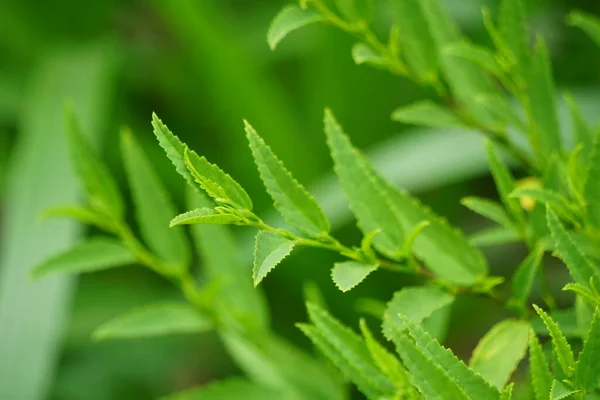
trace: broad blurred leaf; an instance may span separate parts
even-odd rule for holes
[[[550,393],[552,382],[552,377],[546,357],[537,337],[531,329],[529,337],[529,355],[530,373],[535,396],[535,400],[547,400]]]
[[[475,197],[466,197],[460,200],[462,204],[471,210],[505,227],[510,227],[512,224],[504,209],[497,203],[491,200]]]
[[[488,48],[472,44],[468,42],[458,42],[447,47],[443,50],[448,54],[457,57],[463,58],[478,65],[485,70],[496,77],[503,76],[503,72],[494,57],[494,55]]]
[[[289,255],[295,246],[295,242],[280,235],[269,231],[259,231],[256,236],[254,256],[253,277],[254,285],[257,286],[271,270],[275,268],[283,259]]]
[[[213,209],[209,208],[201,208],[193,210],[181,214],[173,218],[170,222],[169,226],[172,227],[180,225],[193,224],[214,224],[219,225],[236,224],[240,224],[244,221],[239,216],[232,214],[226,214],[217,212]]]
[[[245,122],[246,133],[255,162],[268,192],[273,199],[275,207],[290,225],[309,235],[316,236],[330,231],[330,225],[325,215],[313,196],[306,191],[303,186],[298,183],[271,149],[249,124]]]
[[[474,350],[469,363],[470,368],[477,372],[492,385],[501,390],[506,384],[520,362],[525,356],[528,345],[528,339],[530,328],[528,322],[508,319],[493,326],[479,342]]]
[[[570,25],[579,27],[581,29],[585,32],[600,46],[600,19],[593,15],[580,11],[573,11],[568,15],[567,21]]]
[[[191,334],[204,332],[214,328],[213,321],[207,316],[201,314],[190,305],[186,303],[160,303],[145,306],[131,311],[103,324],[94,331],[93,336],[95,340],[120,339],[140,338],[176,334]]]
[[[274,50],[279,42],[291,32],[309,24],[321,21],[324,19],[317,11],[311,8],[303,9],[296,5],[290,5],[285,7],[275,16],[270,25],[267,35],[267,41],[271,49]]]
[[[576,382],[587,392],[592,392],[597,388],[600,383],[600,370],[597,365],[600,361],[600,309],[596,308],[587,337],[582,350],[578,357],[575,373]]]
[[[592,147],[589,151],[589,166],[587,172],[587,178],[584,187],[584,196],[587,203],[586,212],[587,210],[587,217],[593,228],[600,230],[600,181],[597,176],[600,176],[600,132],[594,136]]]
[[[219,381],[182,392],[159,398],[161,400],[222,400],[226,399],[231,400],[281,400],[281,394],[241,378],[230,378],[230,379]]]
[[[443,107],[428,100],[423,100],[409,105],[400,107],[393,111],[391,118],[396,121],[405,123],[425,126],[445,128],[448,127],[459,127],[464,125],[460,119],[455,114]]]
[[[356,43],[352,48],[352,57],[355,63],[358,65],[365,63],[378,67],[386,66],[389,61],[383,57],[371,47],[369,45],[362,43]]]
[[[552,345],[561,367],[566,376],[571,376],[575,369],[575,360],[570,346],[559,326],[549,315],[536,305],[533,306],[542,319],[548,330],[552,339]]]
[[[344,292],[349,291],[363,281],[369,274],[377,269],[377,265],[370,264],[354,261],[344,261],[346,262],[335,263],[331,273],[332,278],[337,288]]]
[[[121,134],[121,149],[124,165],[135,206],[137,221],[142,237],[153,252],[166,262],[176,264],[178,268],[188,268],[191,257],[191,253],[188,239],[182,229],[170,229],[169,222],[176,213],[176,209],[169,195],[151,165],[149,160],[130,132],[125,130]]]
[[[106,237],[92,238],[61,253],[50,257],[39,264],[32,270],[32,277],[37,278],[56,273],[66,273],[75,274],[98,271],[113,268],[130,265],[136,263],[136,258],[132,251],[126,247],[118,240]]]
[[[74,206],[57,206],[46,209],[40,215],[41,219],[54,218],[69,218],[74,219],[86,225],[91,225],[110,232],[114,232],[115,228],[110,218],[90,208],[76,205]]]

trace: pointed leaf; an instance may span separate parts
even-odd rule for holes
[[[462,204],[471,210],[495,222],[506,227],[512,226],[512,222],[504,210],[500,205],[493,201],[486,199],[475,197],[466,197],[460,200]]]
[[[274,50],[279,42],[291,32],[309,24],[325,20],[319,13],[319,12],[312,8],[303,9],[296,5],[290,5],[285,7],[275,16],[270,25],[267,35],[267,41],[270,48]]]
[[[586,121],[580,108],[578,103],[570,93],[566,93],[564,96],[565,103],[569,111],[572,129],[576,144],[582,144],[582,154],[585,160],[587,160],[588,155],[593,145],[594,135],[592,129]]]
[[[379,229],[380,233],[374,237],[374,243],[377,249],[390,256],[398,252],[404,240],[404,231],[398,219],[397,210],[373,175],[367,161],[352,145],[349,139],[344,133],[331,112],[326,109],[325,116],[325,132],[335,165],[335,170],[353,211],[356,216],[360,228],[365,235]]]
[[[389,339],[392,334],[392,329],[396,327],[401,330],[403,329],[403,324],[399,314],[402,314],[415,323],[420,323],[437,311],[450,304],[454,301],[454,297],[448,293],[439,288],[426,286],[420,287],[408,287],[396,292],[391,301],[387,303],[387,307],[384,315],[382,328],[385,336]]]
[[[124,165],[135,206],[137,221],[142,237],[152,251],[165,261],[177,264],[182,267],[187,267],[191,257],[189,242],[183,230],[169,228],[169,223],[176,210],[171,198],[153,169],[150,162],[129,131],[124,130],[121,134],[121,148]]]
[[[567,21],[570,25],[578,27],[588,34],[593,41],[600,46],[600,19],[594,15],[590,14],[580,11],[573,11],[568,15]]]
[[[503,388],[520,362],[525,356],[527,349],[529,332],[530,328],[528,322],[508,319],[493,326],[491,330],[480,340],[475,349],[469,364],[470,368],[477,372],[492,385],[499,389]]]
[[[194,179],[210,197],[218,203],[230,204],[239,209],[252,210],[252,202],[245,190],[229,175],[224,172],[216,165],[211,163],[204,157],[200,157],[193,151],[186,147],[184,151],[184,158],[186,166]]]
[[[201,208],[193,210],[180,214],[171,220],[169,226],[172,227],[180,225],[199,224],[213,224],[217,225],[222,224],[222,225],[233,224],[241,224],[244,222],[238,215],[219,213],[212,209],[208,208]]]
[[[535,397],[536,400],[547,400],[549,396],[552,384],[552,378],[546,357],[535,333],[531,329],[529,339],[529,358],[530,370]]]
[[[65,113],[67,138],[69,146],[69,150],[71,159],[78,176],[87,193],[88,199],[92,207],[100,211],[113,218],[119,219],[123,216],[124,210],[123,201],[121,194],[117,185],[106,166],[99,160],[87,138],[85,137],[71,108],[66,108]]]
[[[462,58],[478,65],[488,72],[497,77],[502,77],[504,74],[494,57],[494,54],[487,48],[482,46],[478,46],[468,42],[459,42],[448,46],[443,50],[448,54],[453,56]]]
[[[527,197],[532,199],[537,202],[550,206],[551,208],[562,216],[572,221],[577,221],[577,217],[575,216],[571,206],[570,206],[569,202],[564,196],[549,189],[537,188],[520,188],[513,191],[509,196],[512,198],[520,198]]]
[[[550,400],[559,400],[566,399],[580,392],[580,390],[572,390],[563,383],[557,380],[553,380],[550,396]]]
[[[584,187],[584,196],[587,203],[586,211],[589,222],[595,229],[600,230],[600,179],[597,178],[600,176],[600,133],[597,133],[594,137],[589,157],[589,167],[587,173],[586,172],[587,178]]]
[[[364,43],[356,43],[352,48],[352,57],[356,65],[367,64],[379,67],[385,66],[390,62],[384,58],[370,46]]]
[[[312,195],[307,192],[305,188],[296,181],[280,160],[276,156],[271,149],[249,124],[244,120],[247,138],[256,164],[268,192],[273,199],[275,207],[290,225],[309,235],[316,236],[330,231],[330,225],[324,213]]]
[[[264,231],[259,231],[256,236],[254,256],[253,279],[256,287],[271,270],[275,268],[283,259],[289,255],[295,246],[295,242],[280,235],[272,232]]]
[[[552,342],[553,348],[558,358],[561,367],[564,373],[569,377],[574,372],[575,364],[573,353],[570,346],[557,323],[545,312],[540,308],[534,304],[533,306],[536,312],[539,314],[547,328],[552,338]]]
[[[433,127],[448,128],[463,127],[464,125],[460,119],[453,113],[447,109],[429,100],[424,100],[408,105],[397,108],[391,115],[392,120],[408,124]]]
[[[131,311],[105,323],[94,331],[93,336],[95,340],[122,339],[161,336],[175,334],[185,334],[200,333],[213,329],[213,322],[209,317],[201,314],[190,305],[186,303],[160,303],[145,306]]]
[[[524,306],[528,299],[532,289],[536,274],[540,266],[544,252],[543,246],[537,246],[522,262],[514,273],[512,281],[513,294],[513,298],[517,300],[518,304],[522,307]]]
[[[89,208],[78,206],[57,206],[45,210],[40,216],[41,219],[52,218],[59,218],[61,217],[74,219],[84,224],[92,225],[109,232],[114,232],[115,228],[108,217]]]
[[[367,264],[355,261],[347,261],[345,262],[335,263],[334,267],[331,272],[332,279],[336,286],[343,292],[349,291],[363,281],[369,274],[377,269],[377,264]]]
[[[521,237],[512,229],[500,226],[490,228],[481,230],[473,234],[469,237],[469,241],[473,246],[482,247],[502,245],[513,243],[521,242]]]
[[[588,392],[592,392],[597,388],[600,383],[600,368],[597,367],[600,360],[600,309],[596,308],[583,349],[579,355],[576,366],[575,375],[576,380],[581,388]]]
[[[528,30],[527,31],[525,8],[522,0],[501,0],[498,12],[499,16],[498,21],[499,34],[502,37],[505,44],[505,50],[511,53],[506,55],[514,65],[518,77],[524,79],[524,72],[529,68],[531,55]]]
[[[37,278],[51,274],[58,273],[70,273],[74,274],[92,272],[134,264],[137,261],[135,255],[119,241],[111,238],[97,237],[82,243],[60,254],[53,256],[39,264],[32,271],[32,277]]]
[[[253,400],[277,400],[282,398],[281,394],[254,383],[241,378],[230,378],[225,380],[214,382],[200,386],[200,387],[169,395],[160,398],[160,400]]]

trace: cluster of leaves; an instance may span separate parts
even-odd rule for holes
[[[199,246],[209,277],[203,287],[190,271],[192,252],[182,225],[191,225],[196,242],[223,246],[212,237],[225,234],[221,225],[237,225],[257,228],[252,276],[255,287],[297,246],[334,250],[346,259],[332,266],[331,276],[338,289],[348,292],[380,268],[417,276],[424,284],[400,289],[379,313],[383,337],[395,346],[396,355],[360,320],[361,336],[339,322],[315,299],[307,304],[310,323],[298,325],[315,346],[369,399],[512,399],[513,385],[509,379],[529,350],[530,379],[521,386],[532,388],[535,399],[592,398],[600,382],[600,310],[599,280],[600,200],[600,133],[594,133],[571,96],[566,95],[577,146],[566,149],[559,128],[550,60],[543,38],[536,38],[531,49],[522,0],[502,0],[497,21],[484,9],[484,22],[494,46],[493,50],[470,43],[435,0],[392,0],[394,19],[386,42],[381,42],[369,27],[371,1],[337,0],[331,5],[321,0],[306,0],[283,9],[274,19],[267,37],[272,49],[291,31],[312,23],[328,23],[361,39],[351,51],[357,64],[369,64],[434,88],[442,102],[423,101],[396,109],[391,117],[399,122],[440,127],[466,127],[485,134],[488,159],[501,202],[468,196],[462,204],[498,225],[468,238],[407,193],[388,184],[351,142],[330,110],[325,110],[324,129],[336,173],[364,237],[359,246],[346,246],[331,235],[330,223],[315,199],[294,177],[247,121],[245,131],[262,182],[289,228],[272,227],[255,214],[250,196],[232,177],[181,142],[155,115],[152,122],[159,144],[190,188],[191,211],[175,216],[175,208],[130,132],[122,132],[122,153],[135,205],[140,240],[125,221],[122,197],[105,167],[98,160],[70,117],[69,139],[74,164],[87,191],[88,206],[53,209],[47,214],[72,216],[112,235],[92,239],[37,266],[35,276],[55,272],[88,272],[137,262],[173,281],[188,301],[148,306],[103,325],[95,334],[98,339],[218,330],[233,356],[252,379],[223,382],[172,397],[177,399],[200,398],[345,398],[337,378],[316,361],[283,342],[268,329],[262,299],[233,270],[218,270],[225,264]],[[442,344],[453,300],[458,293],[488,297],[505,305],[516,317],[498,322],[478,343],[467,366]],[[501,299],[496,289],[504,279],[488,275],[488,264],[479,247],[522,241],[531,252],[513,272],[511,298]],[[559,311],[545,281],[543,255],[548,251],[562,259],[574,281],[563,287],[576,295],[574,308]],[[600,24],[593,17],[573,12],[568,19],[600,43]],[[541,283],[548,313],[529,301],[537,276]],[[529,176],[517,182],[497,150],[502,150]],[[555,321],[563,314],[574,315],[578,328],[568,332]],[[537,335],[551,337],[542,347]],[[583,348],[575,356],[571,343]]]

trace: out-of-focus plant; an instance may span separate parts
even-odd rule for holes
[[[385,42],[369,26],[371,2],[355,0],[304,0],[283,9],[274,19],[267,37],[272,49],[290,32],[311,23],[328,23],[359,38],[351,52],[357,64],[369,64],[430,87],[439,95],[439,102],[423,101],[394,110],[391,118],[401,122],[426,126],[471,128],[485,136],[490,167],[501,202],[475,197],[464,198],[462,204],[498,225],[468,238],[407,193],[388,184],[351,142],[330,110],[325,110],[324,129],[336,172],[364,238],[358,246],[344,245],[331,234],[329,221],[312,195],[305,190],[247,121],[244,129],[262,181],[288,228],[270,226],[254,213],[250,196],[232,177],[181,142],[154,114],[154,133],[171,162],[189,185],[191,211],[175,216],[176,210],[131,133],[122,132],[122,154],[135,205],[138,237],[126,222],[122,198],[108,170],[95,156],[69,115],[71,155],[87,193],[87,205],[49,209],[48,214],[74,217],[106,232],[110,236],[94,238],[39,265],[33,272],[38,276],[58,272],[82,273],[139,262],[179,286],[185,301],[151,305],[100,326],[94,335],[100,339],[218,330],[231,353],[248,375],[249,380],[229,380],[172,396],[176,399],[247,398],[333,399],[347,396],[337,376],[320,363],[285,343],[269,330],[263,300],[240,270],[221,271],[209,266],[201,282],[190,271],[193,257],[183,225],[191,225],[196,240],[222,249],[224,258],[236,251],[223,228],[202,225],[235,225],[257,228],[252,278],[256,287],[297,246],[328,249],[345,258],[330,269],[333,281],[341,291],[349,291],[381,268],[415,276],[421,285],[401,288],[377,313],[384,338],[396,345],[394,355],[361,319],[360,335],[340,323],[314,298],[306,304],[311,322],[297,325],[329,361],[369,399],[512,399],[514,384],[531,387],[536,400],[594,398],[600,381],[600,302],[599,285],[600,197],[600,136],[583,118],[576,102],[565,94],[576,140],[572,148],[565,147],[559,128],[551,63],[544,40],[537,36],[531,45],[524,6],[520,0],[502,0],[496,21],[486,9],[482,15],[494,48],[481,47],[469,42],[435,0],[393,0],[388,11],[395,16]],[[515,315],[498,322],[479,342],[467,364],[441,345],[452,303],[458,293],[493,299]],[[479,247],[522,241],[530,251],[511,278],[512,295],[505,299],[498,290],[504,279],[489,275],[487,262]],[[576,294],[572,309],[558,310],[544,271],[543,255],[548,251],[562,260],[573,280],[562,289]],[[575,11],[567,20],[600,40],[600,23],[593,17]],[[504,151],[528,176],[517,182],[497,151]],[[571,313],[578,322],[577,333],[567,332],[552,315]],[[546,311],[528,300],[536,279],[540,279]],[[529,350],[529,377],[508,382]],[[542,345],[537,336],[548,332],[552,340]]]

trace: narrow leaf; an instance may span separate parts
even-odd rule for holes
[[[187,334],[200,333],[213,329],[213,321],[207,316],[203,315],[186,303],[159,303],[138,308],[105,323],[94,331],[93,336],[95,340],[120,339],[138,338],[160,336],[175,334]]]
[[[488,48],[482,46],[478,46],[468,42],[459,42],[448,46],[444,49],[445,53],[449,54],[453,56],[463,58],[478,65],[488,72],[497,77],[500,77],[504,75],[503,71],[495,60],[494,55]]]
[[[224,380],[215,382],[200,386],[200,387],[169,395],[160,398],[160,400],[257,400],[277,400],[282,398],[280,394],[257,384],[240,378],[231,378]]]
[[[289,255],[295,246],[295,242],[280,235],[269,231],[259,231],[256,236],[254,255],[254,260],[253,275],[254,285],[257,286],[271,270],[275,268],[283,259]]]
[[[132,252],[119,241],[114,239],[109,238],[97,237],[82,243],[60,254],[53,256],[39,264],[32,270],[31,277],[38,278],[51,274],[58,273],[71,273],[73,274],[91,272],[130,265],[136,262],[136,258]]]
[[[109,232],[114,232],[115,228],[108,217],[89,208],[78,206],[57,206],[45,210],[40,216],[41,219],[52,218],[71,218],[88,225],[92,225]]]
[[[461,199],[461,204],[462,204],[471,210],[503,226],[508,227],[512,226],[512,222],[504,210],[500,205],[493,201],[486,199],[475,197],[468,197]]]
[[[532,289],[536,274],[540,266],[544,252],[543,246],[537,246],[523,261],[519,266],[515,272],[512,280],[513,298],[517,300],[518,304],[523,307],[528,299]]]
[[[193,210],[180,214],[171,220],[169,226],[172,227],[180,225],[199,224],[217,224],[215,225],[224,224],[222,225],[231,224],[242,224],[243,220],[237,215],[219,213],[212,209],[208,208],[201,208]]]
[[[559,326],[549,315],[536,305],[533,305],[535,311],[539,314],[547,328],[552,338],[552,342],[553,348],[558,358],[559,363],[563,371],[567,376],[571,376],[574,371],[575,366],[575,362],[572,350],[561,330]]]
[[[575,375],[576,380],[581,388],[588,392],[592,392],[597,388],[600,383],[600,368],[597,367],[600,360],[600,309],[596,307],[583,349],[579,355],[576,366]]]
[[[481,230],[473,234],[469,237],[469,241],[473,246],[482,247],[504,245],[506,244],[520,242],[521,238],[513,229],[509,229],[505,227],[499,226]]]
[[[500,399],[501,400],[510,400],[512,399],[514,383],[511,383],[505,387],[501,394]]]
[[[409,105],[400,107],[393,111],[391,116],[392,120],[408,124],[433,127],[446,128],[452,128],[465,126],[461,120],[453,113],[447,109],[429,100],[423,100]]]
[[[387,65],[389,61],[383,57],[371,47],[366,44],[362,43],[356,43],[352,48],[352,57],[354,61],[358,65],[365,64],[369,64],[374,66],[381,67]]]
[[[582,391],[578,390],[572,390],[563,383],[557,380],[553,380],[550,396],[550,400],[559,400],[566,399]]]
[[[335,263],[334,267],[331,272],[332,279],[336,286],[343,292],[349,291],[360,283],[372,272],[376,270],[378,266],[375,264],[367,264],[355,261],[347,261],[345,262]]]
[[[592,129],[584,118],[578,103],[572,95],[571,93],[567,93],[563,96],[569,112],[571,121],[572,131],[575,139],[575,143],[582,144],[582,154],[586,160],[590,150],[593,145],[594,135]]]
[[[531,55],[528,32],[526,22],[525,8],[522,0],[501,0],[498,12],[499,16],[498,21],[498,26],[499,34],[503,39],[505,46],[504,50],[510,53],[504,55],[513,63],[516,70],[516,75],[523,80],[525,71],[529,68]]]
[[[275,207],[290,225],[309,235],[317,236],[322,233],[327,233],[330,229],[330,225],[324,213],[312,195],[307,192],[303,186],[299,184],[276,156],[271,149],[249,124],[244,120],[247,138],[256,164],[268,192],[273,199]]]
[[[335,170],[362,231],[366,235],[378,229],[381,231],[374,239],[375,246],[387,255],[393,256],[400,248],[404,240],[404,231],[398,219],[397,210],[376,180],[367,161],[352,145],[349,139],[343,132],[341,127],[335,119],[330,110],[325,111],[325,132],[335,165]]]
[[[309,24],[321,21],[324,19],[316,10],[311,8],[303,9],[296,5],[290,5],[285,7],[275,16],[270,25],[267,35],[267,41],[270,48],[274,50],[279,42],[291,32]]]
[[[549,396],[552,384],[552,377],[548,363],[545,355],[537,337],[531,329],[529,337],[529,358],[530,370],[535,397],[536,400],[547,400]]]
[[[527,197],[550,207],[562,216],[572,221],[576,221],[577,219],[568,201],[564,196],[549,189],[537,188],[519,188],[512,192],[509,196],[513,198],[520,198]]]
[[[169,229],[169,222],[174,214],[176,214],[176,209],[169,195],[157,176],[148,159],[129,131],[123,130],[121,134],[121,148],[125,169],[132,192],[132,196],[134,201],[137,220],[141,235],[150,248],[162,259],[168,262],[174,263],[182,267],[186,267],[192,258],[189,243],[183,229]]]
[[[578,27],[588,34],[589,37],[593,39],[596,44],[600,46],[600,19],[594,15],[590,14],[580,11],[572,11],[569,15],[567,21],[570,25]]]
[[[528,344],[528,339],[530,328],[528,322],[508,319],[493,326],[491,330],[480,340],[475,349],[469,364],[470,368],[477,372],[492,385],[501,390],[506,384],[520,362],[525,356]]]
[[[586,210],[588,219],[592,227],[600,231],[600,179],[597,178],[600,176],[600,133],[597,133],[594,137],[589,157],[589,166],[586,174],[587,178],[584,187],[584,197],[587,204]]]

